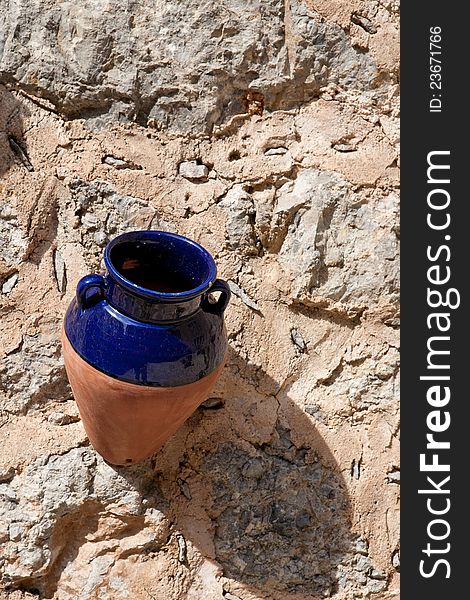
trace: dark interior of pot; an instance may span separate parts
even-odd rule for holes
[[[115,245],[112,249],[110,255],[111,263],[120,275],[132,283],[146,289],[162,293],[180,293],[193,290],[203,284],[211,273],[205,256],[197,247],[183,240],[165,240],[152,240],[124,241]]]

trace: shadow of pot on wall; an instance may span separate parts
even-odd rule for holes
[[[221,396],[220,402],[212,402],[218,409],[199,409],[144,468],[152,471],[168,504],[162,509],[188,542],[204,556],[219,564],[223,575],[264,599],[302,600],[327,597],[348,584],[342,567],[353,560],[355,543],[359,537],[351,531],[351,507],[344,480],[330,451],[309,418],[263,370],[248,365],[234,350],[230,348],[226,369],[212,397]],[[135,485],[137,481],[132,468],[117,468],[119,474]]]

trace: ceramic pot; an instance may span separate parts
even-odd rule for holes
[[[79,281],[75,297],[67,310],[62,331],[63,354],[67,373],[83,424],[92,445],[108,462],[118,465],[134,464],[153,455],[207,397],[223,367],[227,346],[223,314],[230,298],[230,290],[226,282],[216,278],[216,266],[212,257],[202,246],[183,236],[161,231],[135,231],[118,236],[109,243],[104,252],[106,275],[87,275]],[[213,295],[216,291],[221,293],[215,302]]]

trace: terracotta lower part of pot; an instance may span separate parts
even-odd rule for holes
[[[62,330],[62,345],[66,370],[85,430],[91,443],[97,452],[110,463],[116,465],[132,465],[149,457],[167,441],[207,397],[223,368],[223,364],[209,375],[193,383],[174,387],[153,387],[128,383],[111,377],[97,370],[79,356]]]

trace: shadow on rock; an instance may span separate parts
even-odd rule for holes
[[[170,501],[171,520],[206,557],[217,560],[225,577],[235,580],[264,599],[328,597],[347,584],[346,565],[351,563],[357,538],[351,531],[351,509],[346,487],[332,454],[307,415],[289,397],[287,391],[260,369],[250,366],[231,349],[224,375],[216,390],[223,398],[219,409],[199,410],[154,459],[162,480],[174,477],[179,489],[171,483],[163,487],[165,495],[175,495]],[[178,446],[178,438],[184,449],[179,457],[179,467],[172,473],[168,467]],[[204,526],[191,526],[189,512],[206,522]],[[208,542],[213,535],[213,546]]]
[[[0,178],[7,173],[7,172],[15,162],[19,162],[29,170],[33,169],[26,154],[25,148],[23,122],[23,118],[29,115],[27,108],[4,86],[0,84]]]
[[[210,515],[215,525],[215,549],[217,561],[221,564],[225,576],[252,585],[264,595],[281,591],[324,595],[328,596],[337,589],[336,569],[349,549],[349,536],[348,500],[339,476],[331,469],[323,465],[320,456],[316,459],[307,458],[309,448],[297,447],[292,442],[289,429],[278,423],[271,443],[253,447],[251,452],[230,443],[222,443],[216,451],[208,457],[204,464],[205,473],[212,484],[214,500]]]

